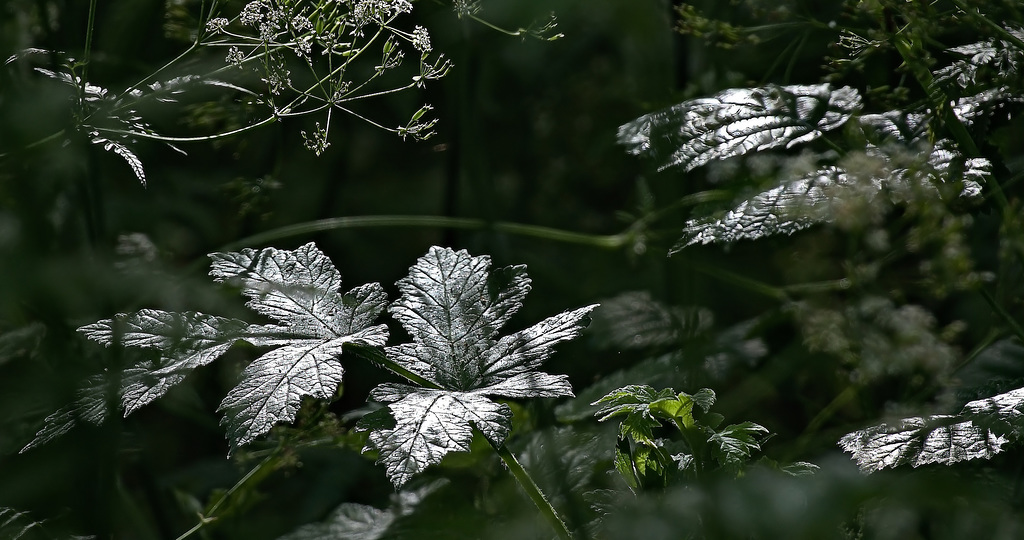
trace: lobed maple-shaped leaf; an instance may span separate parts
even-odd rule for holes
[[[507,405],[496,403],[489,396],[512,398],[573,396],[567,376],[547,374],[537,369],[551,355],[554,345],[577,337],[588,321],[587,316],[595,305],[561,313],[521,331],[499,338],[497,332],[518,310],[531,285],[524,266],[515,266],[489,273],[490,259],[486,256],[471,256],[466,252],[433,246],[410,270],[409,275],[397,283],[402,296],[389,309],[412,337],[414,342],[384,348],[388,359],[409,372],[409,376],[421,386],[385,383],[372,390],[370,398],[386,405],[396,424],[392,427],[375,426],[369,437],[366,450],[376,449],[389,477],[398,488],[428,466],[438,463],[449,451],[468,451],[475,427],[495,445],[502,445],[510,429],[511,411]]]
[[[885,423],[849,433],[840,439],[839,444],[844,451],[850,452],[862,471],[869,473],[891,467],[909,464],[914,467],[934,463],[949,465],[962,461],[977,459],[988,459],[1000,452],[1007,443],[1020,437],[1024,421],[1024,387],[991,397],[966,403],[959,415],[937,415],[905,418],[895,423]]]
[[[271,324],[251,324],[244,321],[193,312],[178,313],[149,309],[104,320],[79,328],[86,337],[108,346],[115,344],[159,351],[159,359],[142,361],[124,370],[118,392],[126,415],[162,396],[195,368],[211,363],[240,339],[259,347],[275,347],[247,366],[238,385],[231,390],[220,404],[232,451],[266,433],[277,422],[293,422],[303,396],[329,400],[336,393],[344,371],[339,359],[346,344],[382,347],[389,336],[386,325],[371,325],[386,305],[386,294],[379,284],[362,285],[342,294],[340,274],[328,258],[311,242],[295,250],[264,249],[212,254],[212,275],[216,281],[235,281],[248,299],[247,306],[275,321]],[[40,436],[66,424],[74,410],[63,410],[63,416],[49,416]]]
[[[861,99],[857,91],[849,86],[836,89],[827,84],[813,85],[772,86],[723,90],[712,97],[687,101],[666,109],[645,115],[618,128],[618,139],[633,155],[646,154],[660,162],[659,170],[680,165],[686,172],[712,161],[778,147],[789,147],[813,140],[845,123],[861,106]]]

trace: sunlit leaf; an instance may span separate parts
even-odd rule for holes
[[[988,459],[1002,451],[1008,442],[1019,437],[1024,418],[1024,388],[967,403],[958,415],[938,415],[906,418],[894,423],[886,423],[849,433],[840,439],[839,444],[845,451],[850,452],[863,472],[872,472],[886,468],[909,464],[915,467],[932,463],[948,465],[974,459]]]
[[[721,465],[739,465],[749,460],[752,453],[760,450],[760,443],[762,438],[769,433],[768,429],[750,421],[727,426],[708,438],[716,458]]]
[[[832,222],[836,214],[828,210],[850,199],[870,197],[887,189],[892,201],[899,201],[906,194],[913,194],[919,185],[935,189],[942,183],[961,181],[960,198],[974,198],[981,194],[983,184],[991,174],[991,162],[984,158],[966,158],[951,141],[944,139],[937,142],[927,155],[927,160],[913,167],[897,165],[887,152],[877,147],[869,147],[864,154],[878,162],[878,169],[867,182],[856,177],[864,171],[848,171],[840,167],[830,165],[798,178],[781,182],[778,186],[742,201],[722,215],[716,215],[688,220],[680,239],[669,253],[674,254],[689,246],[760,239],[768,236],[794,233],[820,223]],[[901,136],[908,130],[897,123],[885,124],[895,119],[879,115],[877,119],[881,128]]]
[[[979,73],[988,68],[997,79],[1012,80],[1019,75],[1021,66],[1024,62],[1024,51],[1009,41],[1000,39],[990,39],[948,49],[947,53],[960,57],[949,65],[936,71],[934,77],[937,83],[952,82],[965,89],[978,83]],[[1024,29],[1007,25],[1003,28],[1017,39],[1024,40]],[[985,77],[984,80],[991,80],[993,77]]]
[[[829,198],[824,189],[846,181],[846,173],[837,167],[829,166],[802,177],[789,181],[742,202],[722,216],[687,220],[682,237],[669,253],[675,253],[691,245],[757,239],[772,235],[789,234],[805,229],[820,221],[807,212]]]
[[[566,376],[537,371],[558,343],[576,338],[588,322],[587,315],[596,305],[558,314],[519,332],[496,339],[497,332],[521,306],[531,284],[522,265],[491,273],[489,256],[472,257],[466,252],[434,247],[411,268],[408,276],[397,282],[402,296],[389,309],[415,341],[385,348],[389,359],[435,388],[390,384],[379,385],[371,394],[373,400],[386,404],[396,423],[395,428],[371,431],[367,449],[374,448],[380,451],[379,461],[385,464],[390,479],[398,488],[423,469],[440,461],[448,452],[468,450],[474,427],[495,444],[502,445],[510,427],[511,412],[506,405],[495,403],[488,396],[511,398],[572,396],[572,390]]]
[[[659,170],[678,165],[686,172],[712,161],[778,147],[789,147],[812,140],[842,125],[861,107],[861,99],[856,90],[850,87],[835,89],[827,84],[815,85],[772,86],[744,89],[728,89],[711,97],[687,101],[664,110],[642,116],[620,127],[617,138],[631,154],[648,156],[659,162]]]
[[[230,281],[241,286],[242,293],[249,298],[247,306],[273,320],[274,324],[257,324],[193,312],[179,313],[148,309],[103,320],[78,329],[87,337],[102,344],[144,348],[159,351],[160,359],[143,361],[124,370],[118,392],[126,415],[164,395],[172,387],[180,382],[194,369],[207,364],[226,352],[239,339],[260,347],[275,347],[247,366],[238,385],[229,392],[220,405],[233,451],[267,432],[276,423],[293,421],[304,396],[330,400],[341,383],[344,370],[339,360],[346,344],[383,347],[388,335],[385,325],[371,325],[386,305],[386,296],[380,284],[362,285],[342,294],[340,272],[312,242],[294,250],[265,249],[213,254],[212,276],[218,281]],[[85,406],[81,400],[47,419],[47,441],[71,428],[66,420]]]

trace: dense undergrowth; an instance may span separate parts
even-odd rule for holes
[[[1024,15],[1014,2],[768,2],[611,4],[374,0],[153,1],[138,3],[11,2],[0,31],[0,202],[0,538],[94,537],[99,538],[1018,538],[1024,531],[1020,444],[1024,431],[1024,229],[1021,188],[1024,171]]]

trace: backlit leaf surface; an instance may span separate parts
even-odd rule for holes
[[[503,443],[510,429],[511,411],[506,405],[494,402],[488,396],[511,398],[572,396],[572,390],[566,376],[544,373],[537,369],[551,354],[555,344],[575,338],[588,322],[587,316],[594,305],[555,315],[521,331],[499,338],[497,332],[519,308],[531,285],[523,265],[489,272],[490,258],[433,246],[410,270],[409,275],[397,283],[402,295],[389,309],[412,337],[414,342],[385,348],[388,358],[426,383],[423,387],[384,383],[372,391],[371,398],[387,405],[396,426],[371,432],[367,449],[377,449],[390,479],[398,488],[429,465],[438,463],[448,452],[468,450],[475,427],[497,446]]]
[[[375,347],[384,346],[388,333],[385,325],[371,325],[386,305],[386,296],[380,284],[364,285],[342,294],[340,274],[330,260],[311,242],[295,250],[266,249],[213,254],[212,276],[218,281],[230,281],[240,286],[249,308],[275,321],[271,324],[250,324],[244,321],[193,312],[179,313],[148,309],[103,320],[78,329],[88,338],[108,346],[115,344],[157,350],[160,359],[142,361],[124,370],[118,392],[126,415],[155,400],[184,379],[190,371],[213,361],[239,340],[274,349],[260,356],[243,371],[240,383],[229,392],[220,405],[233,450],[266,433],[277,422],[293,422],[303,396],[327,400],[334,396],[345,372],[339,360],[345,344],[352,343]],[[74,410],[66,408],[51,416],[36,440],[47,433],[60,434]],[[83,397],[72,406],[76,410],[92,411]]]
[[[886,423],[849,433],[840,439],[839,444],[843,450],[850,452],[862,471],[871,472],[907,464],[914,467],[935,463],[947,465],[973,459],[988,459],[1002,451],[1004,446],[1013,439],[1019,438],[1024,412],[1024,387],[988,398],[967,403],[959,415],[938,415],[906,418],[894,423]]]
[[[789,147],[818,138],[824,133],[843,125],[861,106],[860,94],[851,87],[833,88],[827,84],[728,89],[711,97],[687,101],[666,109],[645,115],[620,127],[617,139],[634,155],[649,155],[660,163],[659,170],[678,165],[688,171],[712,161],[778,147]]]

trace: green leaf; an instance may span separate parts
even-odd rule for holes
[[[385,348],[387,358],[432,388],[383,383],[371,392],[371,398],[387,405],[396,423],[395,428],[372,431],[367,448],[376,448],[392,482],[399,488],[417,473],[440,461],[450,451],[468,451],[474,426],[496,445],[502,445],[510,429],[511,411],[506,405],[496,403],[486,396],[513,398],[573,396],[567,376],[544,373],[537,369],[552,354],[555,344],[576,338],[589,321],[586,317],[595,305],[561,313],[521,331],[497,339],[497,331],[519,310],[531,284],[523,266],[511,267],[490,277],[490,258],[433,246],[410,270],[409,275],[397,283],[402,296],[389,309],[412,337],[414,342]]]
[[[676,396],[672,389],[664,389],[657,391],[647,385],[630,385],[613,391],[593,403],[593,405],[604,405],[595,414],[601,422],[617,416],[626,416],[620,421],[619,438],[629,438],[635,441],[651,445],[655,445],[653,430],[661,426],[661,422],[653,414],[651,404],[660,400],[672,399]]]
[[[738,424],[729,425],[711,436],[708,440],[717,461],[724,466],[739,465],[749,460],[753,452],[760,450],[760,439],[769,433],[766,427],[748,421]]]

